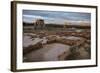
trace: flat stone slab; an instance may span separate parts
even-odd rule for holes
[[[34,62],[35,61],[55,61],[59,60],[59,56],[62,57],[60,56],[64,54],[65,56],[68,56],[70,53],[70,46],[58,43],[52,43],[54,44],[50,44],[46,45],[42,48],[38,50],[34,51],[31,52],[26,55],[25,54],[26,61]],[[67,53],[65,54],[63,53]],[[63,60],[63,59],[62,58],[62,60]]]

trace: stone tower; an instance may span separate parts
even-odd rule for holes
[[[45,26],[44,21],[43,19],[37,19],[35,23],[34,24],[34,29],[39,30],[40,29],[44,29]]]

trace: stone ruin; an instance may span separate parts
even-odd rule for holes
[[[34,24],[34,28],[35,30],[44,29],[45,25],[45,24],[43,19],[37,19],[35,23]]]

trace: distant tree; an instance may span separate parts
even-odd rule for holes
[[[68,22],[65,22],[63,28],[66,29],[68,24]]]

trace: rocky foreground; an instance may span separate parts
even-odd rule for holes
[[[88,31],[82,32],[78,31],[72,32],[74,31],[68,32],[54,32],[44,31],[40,31],[38,32],[28,33],[24,33],[23,46],[23,57],[24,57],[23,61],[26,62],[30,62],[45,61],[51,61],[66,60],[75,60],[86,59],[90,59],[91,55],[90,53],[91,49],[90,36],[90,32]]]

